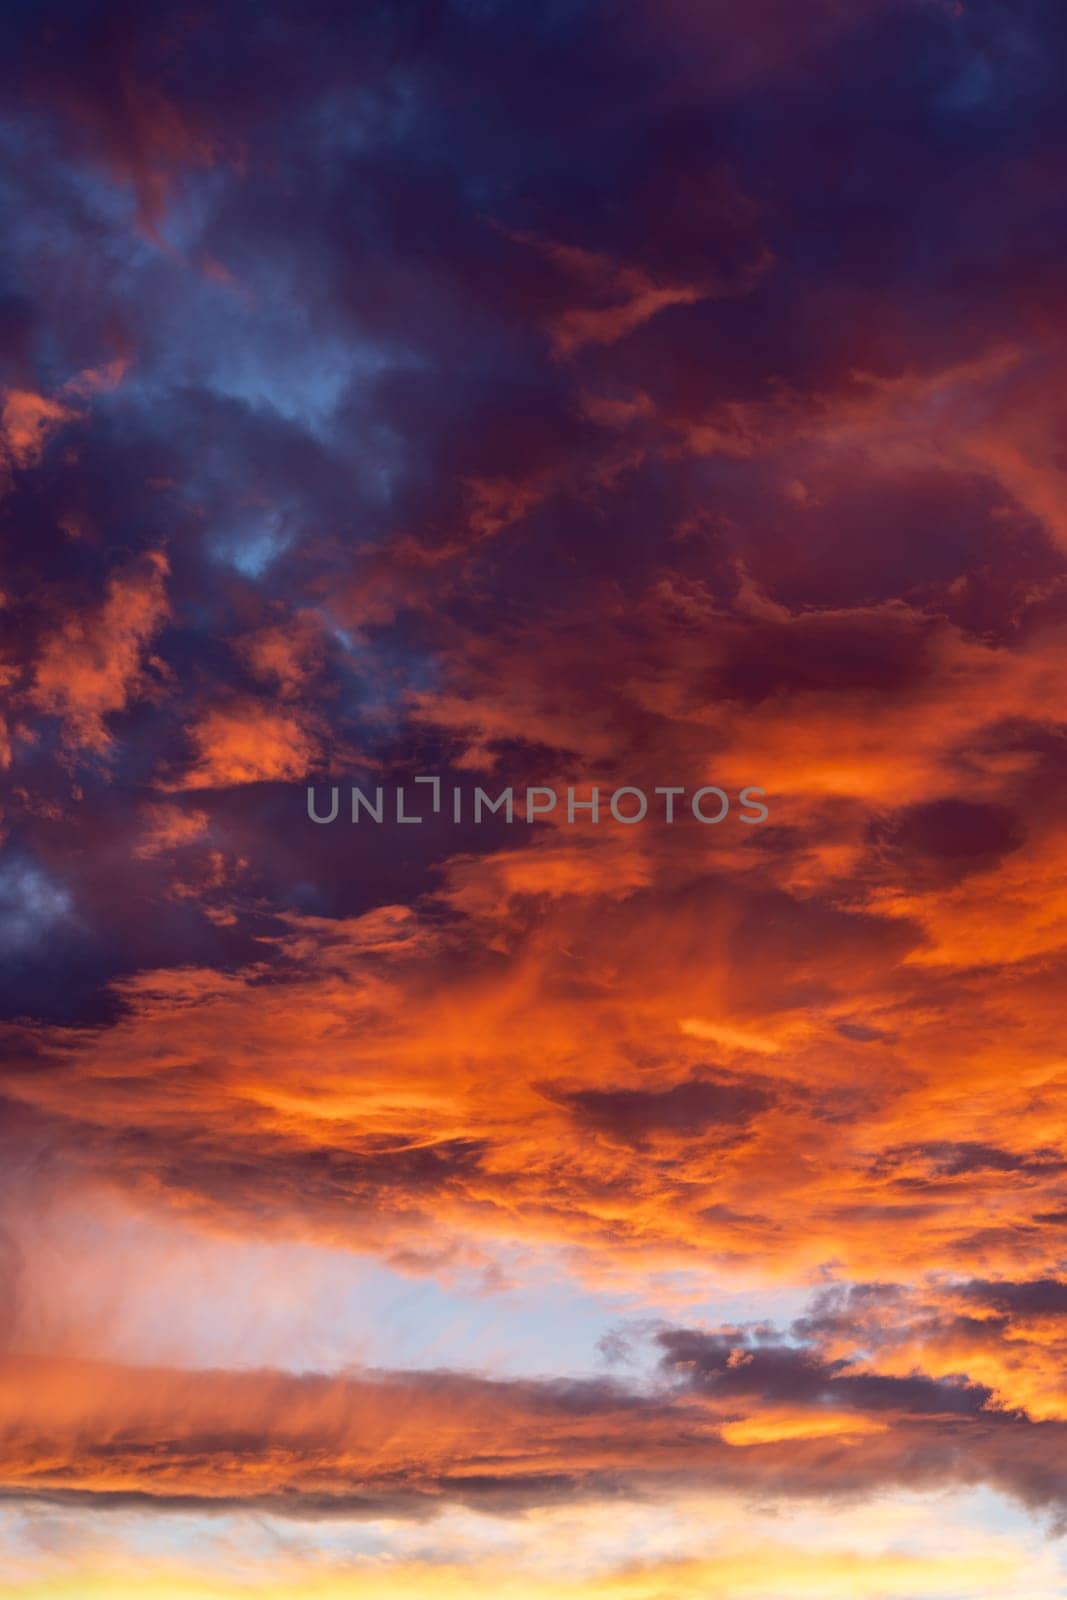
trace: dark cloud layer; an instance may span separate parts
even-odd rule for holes
[[[0,283],[0,1140],[5,1165],[3,1483],[11,1496],[383,1515],[452,1501],[503,1509],[712,1482],[761,1497],[993,1484],[1031,1506],[1062,1509],[1065,1423],[1062,997],[1067,976],[1062,678],[1067,667],[1067,477],[1063,461],[1065,13],[1049,0],[769,0],[750,6],[621,0],[525,5],[467,0],[142,7],[50,1],[4,12],[0,198],[8,221]],[[94,1211],[102,1196],[230,1241],[294,1241],[363,1252],[399,1273],[496,1272],[502,1255],[545,1252],[583,1284],[824,1286],[792,1330],[660,1328],[652,1387],[427,1373],[346,1378],[128,1369],[35,1348],[26,1307],[54,1271],[33,1249],[33,1218],[60,1199]],[[430,773],[452,787],[761,787],[769,821],[593,823],[449,820],[446,808],[416,826],[308,822],[305,784],[407,784]]]
[[[685,1486],[848,1499],[888,1487],[987,1483],[1057,1517],[1065,1507],[1064,1427],[989,1408],[990,1392],[959,1379],[893,1378],[818,1359],[811,1349],[774,1342],[773,1335],[669,1329],[656,1335],[669,1385],[644,1393],[608,1381],[494,1382],[455,1373],[370,1374],[341,1378],[123,1370],[68,1362],[43,1369],[8,1363],[4,1443],[11,1494],[90,1499],[102,1509],[148,1503],[171,1509],[221,1509],[241,1504],[299,1514],[426,1515],[451,1502],[504,1512],[583,1498],[646,1496]],[[12,1386],[45,1382],[52,1398],[43,1412],[13,1398]]]

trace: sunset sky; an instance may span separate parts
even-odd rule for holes
[[[0,1598],[26,1600],[1053,1600],[1067,1592],[1067,806],[1067,97],[1067,10],[1054,0],[239,0],[218,6],[43,2],[10,6],[0,24],[0,520]],[[620,823],[605,808],[617,788],[685,790],[676,814]],[[525,791],[597,787],[606,814],[524,816]],[[515,821],[448,809],[476,789],[516,792]],[[383,822],[349,820],[350,786],[390,796]],[[307,787],[341,794],[336,823],[309,820]],[[701,823],[687,797],[721,788],[730,814]],[[736,796],[764,790],[768,819],[746,826]],[[404,785],[416,826],[388,809]]]

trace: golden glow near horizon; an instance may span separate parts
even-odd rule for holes
[[[94,1558],[72,1557],[69,1576],[15,1578],[0,1583],[3,1600],[60,1600],[107,1595],[108,1600],[232,1600],[251,1591],[269,1600],[326,1599],[356,1594],[372,1600],[462,1600],[484,1593],[508,1594],[518,1600],[656,1600],[666,1594],[684,1599],[745,1600],[779,1591],[783,1584],[804,1600],[854,1600],[874,1594],[885,1600],[912,1600],[916,1594],[983,1600],[1015,1589],[1045,1600],[1059,1594],[1060,1570],[1050,1549],[1035,1548],[1020,1528],[993,1532],[960,1516],[960,1503],[950,1499],[938,1513],[902,1496],[857,1513],[854,1507],[775,1515],[733,1501],[684,1501],[673,1508],[638,1507],[622,1529],[617,1506],[558,1509],[513,1521],[446,1515],[437,1529],[420,1535],[394,1525],[362,1525],[388,1546],[373,1555],[337,1554],[345,1531],[331,1523],[322,1550],[307,1527],[280,1534],[271,1554],[238,1558],[233,1527],[216,1536],[204,1522],[206,1549],[199,1558],[177,1562],[141,1552],[135,1574],[115,1562],[115,1544]]]

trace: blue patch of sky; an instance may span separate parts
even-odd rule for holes
[[[475,1370],[494,1376],[601,1376],[611,1369],[631,1383],[652,1377],[659,1351],[647,1337],[648,1323],[714,1327],[768,1321],[783,1327],[809,1304],[808,1287],[726,1290],[692,1274],[610,1288],[594,1288],[577,1275],[564,1255],[550,1249],[493,1248],[480,1264],[452,1271],[445,1263],[437,1276],[414,1276],[364,1255],[297,1242],[219,1240],[202,1236],[168,1218],[108,1212],[62,1218],[48,1240],[58,1259],[69,1253],[80,1280],[86,1261],[101,1260],[77,1291],[84,1298],[100,1295],[99,1314],[109,1322],[111,1353],[134,1363],[330,1372],[352,1367]],[[600,1341],[613,1330],[621,1332],[626,1360],[613,1368]],[[148,1255],[168,1262],[168,1273],[148,1281],[131,1266]],[[86,1326],[95,1326],[92,1305],[85,1304]]]
[[[215,531],[209,536],[208,547],[214,559],[233,568],[247,578],[258,579],[263,578],[276,560],[293,543],[294,531],[283,512],[270,508],[251,511],[247,517],[224,529]]]
[[[65,887],[29,861],[13,859],[0,866],[0,953],[9,958],[34,952],[63,924],[72,918],[74,901]]]

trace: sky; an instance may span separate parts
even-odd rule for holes
[[[0,1600],[1051,1600],[1067,1591],[1067,1171],[1062,1016],[1067,983],[1067,403],[1063,395],[1067,17],[1054,0],[419,0],[140,6],[37,0],[0,19],[0,887]],[[476,790],[515,809],[473,814]]]

